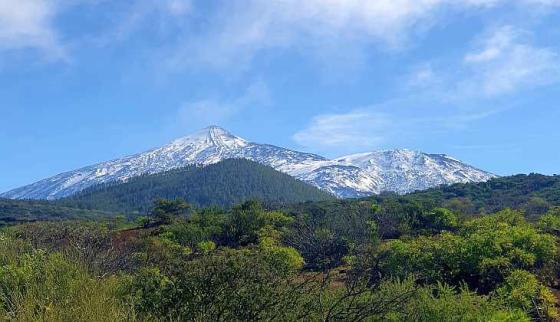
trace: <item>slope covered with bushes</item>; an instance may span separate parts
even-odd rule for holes
[[[337,211],[287,212],[268,210],[253,200],[223,211],[217,208],[195,209],[179,200],[161,200],[154,205],[148,217],[138,218],[136,224],[124,221],[88,222],[35,222],[5,228],[0,233],[0,319],[55,321],[59,320],[224,321],[240,320],[315,321],[550,321],[558,318],[558,309],[553,291],[559,287],[558,234],[560,230],[560,211],[553,209],[535,223],[527,221],[522,212],[507,209],[486,216],[464,216],[444,208],[405,210],[398,219],[398,234],[387,238],[387,214],[398,209],[388,204],[379,204],[369,201],[338,203],[338,209],[346,209],[346,221],[335,218]]]
[[[191,166],[159,174],[149,175],[133,178],[125,183],[93,187],[74,196],[57,203],[63,205],[91,209],[98,209],[131,213],[145,213],[156,199],[170,199],[181,198],[196,206],[231,206],[249,199],[256,199],[270,203],[290,203],[334,199],[332,195],[277,171],[270,167],[244,159],[230,159],[205,167]]]

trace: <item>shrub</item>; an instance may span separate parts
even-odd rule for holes
[[[551,320],[559,317],[558,312],[555,306],[556,299],[552,292],[539,282],[535,275],[525,271],[520,270],[516,270],[509,275],[504,282],[497,288],[496,293],[499,298],[504,301],[505,304],[514,308],[518,308],[530,313],[534,318]]]
[[[128,307],[122,305],[117,296],[119,280],[115,277],[101,278],[93,277],[77,263],[66,259],[61,253],[50,253],[40,250],[23,250],[19,242],[4,237],[0,242],[0,254],[4,254],[0,260],[0,319],[30,321],[112,321],[130,319],[134,319],[134,312]]]
[[[541,233],[525,221],[518,213],[507,211],[494,215],[471,220],[462,227],[457,234],[447,232],[433,237],[422,236],[415,239],[393,241],[386,245],[386,251],[381,264],[381,270],[386,274],[404,277],[410,274],[417,274],[430,284],[440,281],[456,285],[466,282],[471,288],[486,292],[493,290],[496,285],[502,282],[509,273],[517,269],[528,270],[535,270],[554,265],[557,249],[555,238],[550,235]]]
[[[187,262],[172,273],[163,276],[158,270],[144,270],[131,279],[123,294],[130,294],[127,298],[143,316],[157,316],[167,319],[190,320],[280,320],[291,319],[297,311],[297,307],[307,305],[303,299],[306,295],[305,288],[293,280],[293,271],[285,269],[286,265],[278,265],[267,256],[251,250],[217,250],[206,255]]]

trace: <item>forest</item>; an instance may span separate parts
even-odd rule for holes
[[[193,165],[161,173],[136,177],[124,183],[111,183],[91,187],[77,194],[57,202],[58,205],[84,209],[100,209],[105,211],[118,212],[130,214],[147,213],[155,199],[161,198],[172,199],[181,198],[196,206],[230,206],[251,199],[258,199],[268,203],[294,203],[308,201],[333,200],[334,196],[328,193],[269,167],[246,159],[227,159],[220,162],[204,167]]]
[[[479,195],[476,188],[455,187],[456,194],[445,188],[403,196],[385,195],[356,200],[340,200],[271,205],[249,200],[231,207],[198,207],[179,199],[162,199],[155,201],[146,213],[133,218],[122,215],[85,219],[33,221],[7,225],[0,231],[0,317],[4,320],[81,321],[444,321],[552,321],[558,319],[560,209],[537,184],[531,186],[548,204],[537,212],[526,206],[526,192],[517,207],[493,208],[488,205],[482,208],[464,206],[492,200],[493,193]],[[524,185],[507,186],[510,191]],[[429,202],[427,196],[438,196]],[[500,191],[498,195],[514,195]]]

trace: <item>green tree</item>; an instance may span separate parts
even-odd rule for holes
[[[293,221],[293,219],[280,212],[271,212],[265,211],[261,203],[256,201],[247,201],[241,205],[233,208],[230,216],[225,224],[222,240],[222,244],[236,247],[257,244],[259,240],[259,233],[264,227],[269,226],[277,229],[281,229]]]
[[[506,321],[513,322],[529,322],[531,319],[522,309],[505,306],[498,300],[489,296],[479,295],[465,288],[458,288],[439,283],[439,284],[420,287],[402,308],[388,314],[386,321],[424,321],[428,322],[435,321],[483,321],[502,322]]]
[[[134,318],[135,314],[127,307],[121,305],[118,296],[118,279],[113,276],[98,278],[93,276],[83,268],[82,264],[75,260],[69,260],[60,252],[49,253],[43,250],[33,249],[28,243],[0,234],[0,320],[13,321],[114,321]]]
[[[540,218],[538,222],[538,226],[542,231],[553,234],[560,237],[560,206],[552,209]]]
[[[443,208],[436,208],[422,216],[428,229],[429,228],[437,231],[448,230],[452,230],[458,227],[458,217],[455,213],[450,210]]]
[[[155,219],[158,224],[170,224],[173,220],[175,218],[186,215],[191,206],[181,199],[171,200],[160,199],[155,202],[154,207],[151,212],[151,216]]]

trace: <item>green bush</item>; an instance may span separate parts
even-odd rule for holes
[[[116,277],[100,278],[93,277],[77,263],[68,260],[60,253],[50,253],[40,250],[30,250],[19,242],[10,239],[3,236],[0,240],[0,273],[0,319],[7,320],[36,321],[113,321],[131,319],[135,316],[131,308],[123,305],[118,299],[117,293],[119,282]]]
[[[505,304],[511,307],[521,309],[531,314],[536,319],[541,319],[553,320],[559,317],[556,307],[556,299],[550,290],[541,284],[538,280],[536,276],[528,272],[520,270],[516,270],[507,277],[503,284],[498,287],[496,291],[497,296],[504,301]]]
[[[458,215],[449,210],[444,208],[437,208],[432,211],[426,213],[423,217],[426,222],[427,227],[438,231],[445,230],[452,230],[458,227]]]
[[[456,285],[466,282],[471,288],[486,292],[493,290],[496,285],[502,282],[515,269],[536,270],[547,266],[554,265],[557,252],[556,240],[553,236],[541,233],[531,225],[525,222],[521,214],[511,211],[505,211],[494,215],[471,220],[463,225],[457,234],[447,232],[433,237],[422,236],[415,239],[393,241],[387,244],[386,256],[381,264],[381,268],[385,273],[402,277],[411,274],[417,274],[428,283],[445,282]]]
[[[143,270],[131,278],[122,294],[128,294],[126,298],[144,316],[156,316],[166,319],[211,321],[266,320],[291,320],[298,311],[297,307],[307,305],[303,299],[306,295],[305,288],[291,279],[293,272],[287,265],[278,265],[267,256],[253,250],[220,250],[184,263],[173,272],[165,275],[154,269]]]
[[[484,322],[489,321],[502,322],[506,321],[515,322],[529,322],[530,318],[522,309],[510,309],[501,305],[501,303],[487,296],[481,296],[464,288],[458,290],[444,284],[439,284],[433,287],[423,287],[418,289],[408,303],[400,310],[388,315],[386,321],[424,321],[428,322],[435,321],[477,321]]]
[[[556,235],[560,237],[560,206],[551,210],[544,215],[540,218],[537,225],[542,231]]]

